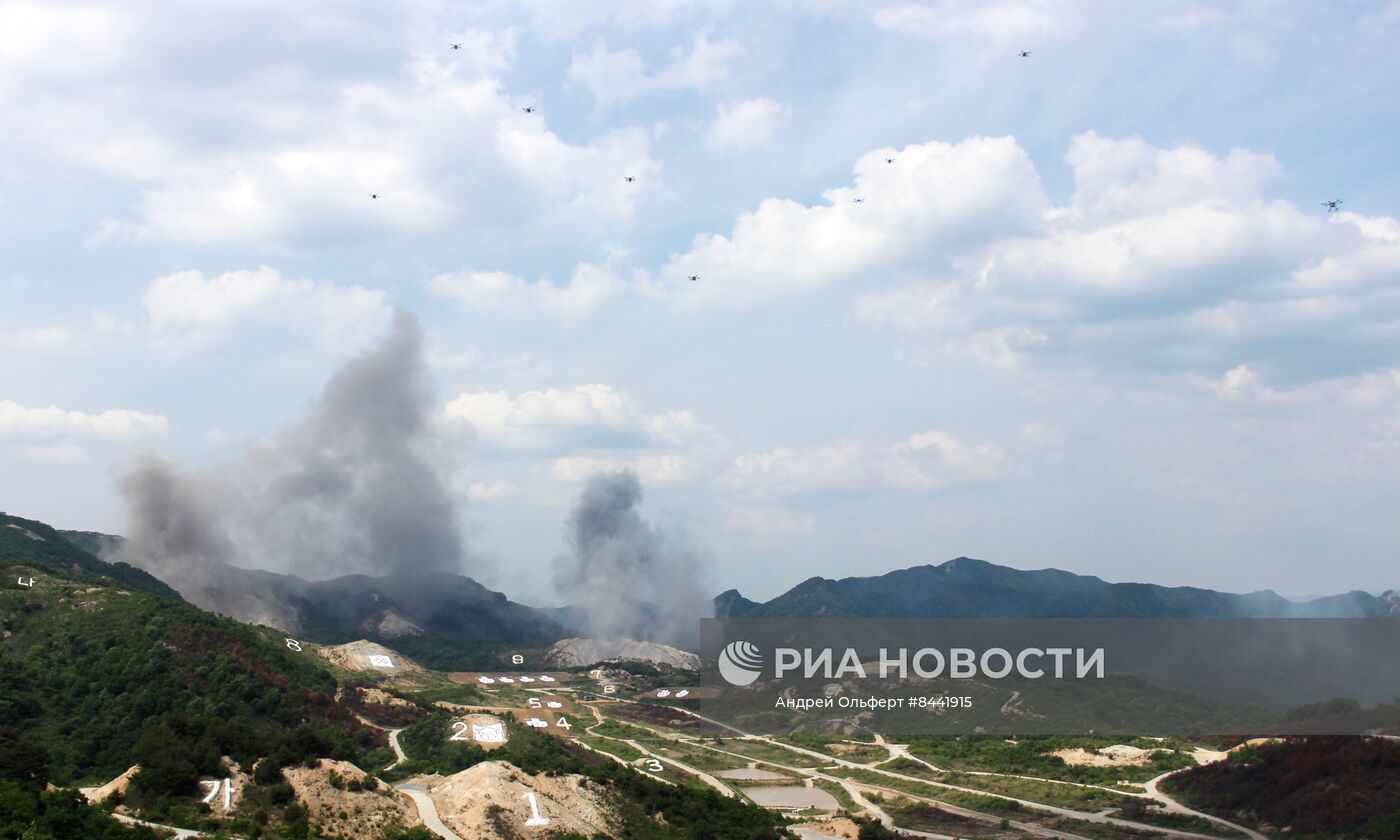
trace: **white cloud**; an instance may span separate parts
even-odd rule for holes
[[[25,456],[36,460],[67,464],[86,463],[89,459],[88,454],[84,448],[76,444],[68,443],[56,443],[44,445],[32,445],[21,447],[21,453]]]
[[[947,39],[986,41],[1000,47],[1019,46],[1032,39],[1043,39],[1055,29],[1056,20],[1049,3],[1024,0],[1002,0],[988,3],[975,0],[942,0],[934,3],[899,3],[883,7],[874,14],[873,21],[879,28]]]
[[[737,149],[764,144],[771,140],[786,109],[784,105],[765,96],[733,103],[723,103],[719,105],[716,117],[709,127],[706,138],[708,145],[717,149]]]
[[[564,389],[531,390],[512,396],[505,392],[481,391],[461,394],[446,405],[441,418],[448,428],[469,426],[481,448],[548,459],[552,477],[565,482],[578,482],[599,471],[635,470],[647,483],[670,484],[695,481],[712,474],[728,450],[727,442],[688,411],[679,410],[650,414],[640,411],[626,395],[606,385],[596,384]]]
[[[263,266],[253,270],[230,271],[210,278],[193,269],[157,277],[147,288],[142,299],[150,328],[159,336],[179,342],[196,343],[239,322],[251,319],[277,320],[338,343],[347,335],[357,335],[372,331],[386,320],[390,309],[384,292],[357,286],[344,287],[304,279],[286,278],[273,268]]]
[[[625,282],[609,268],[589,263],[580,263],[573,271],[567,285],[558,286],[545,279],[530,282],[510,273],[498,271],[462,271],[435,276],[428,284],[429,292],[438,297],[452,299],[471,310],[497,310],[577,316],[584,316],[625,287]]]
[[[1004,451],[992,444],[970,445],[943,431],[929,430],[892,445],[874,446],[864,442],[845,440],[809,449],[783,448],[737,457],[722,482],[762,498],[832,493],[865,493],[888,489],[933,492],[964,484],[988,480],[996,475],[1005,460]]]
[[[562,38],[596,27],[607,25],[628,29],[659,27],[671,24],[690,11],[722,10],[730,4],[728,0],[519,0],[520,4],[530,13],[536,26],[548,37]]]
[[[728,76],[730,63],[743,55],[743,49],[733,40],[711,41],[704,31],[697,33],[688,48],[678,47],[672,50],[669,63],[654,72],[649,72],[640,54],[635,50],[613,51],[598,43],[590,53],[573,55],[569,69],[570,77],[585,84],[599,105],[606,107],[623,104],[648,95],[681,89],[704,90]]]
[[[1066,157],[1075,178],[1071,201],[1057,207],[1045,197],[1036,168],[1013,138],[971,138],[957,144],[933,143],[870,152],[857,161],[853,184],[824,191],[825,203],[808,205],[775,196],[739,216],[728,234],[704,234],[664,266],[664,275],[702,277],[673,300],[680,306],[748,306],[782,295],[842,283],[859,289],[852,306],[857,321],[873,328],[891,328],[924,345],[914,358],[964,357],[1009,366],[1035,355],[1087,359],[1113,367],[1208,371],[1250,357],[1252,370],[1271,377],[1328,377],[1395,362],[1400,330],[1400,219],[1331,213],[1266,197],[1265,189],[1282,171],[1274,157],[1237,148],[1219,156],[1189,145],[1157,149],[1139,138],[1107,139],[1090,131],[1073,139]],[[1347,346],[1323,363],[1288,349],[1323,339]]]
[[[90,245],[114,239],[248,245],[286,250],[349,243],[384,235],[452,230],[492,241],[510,233],[588,236],[629,218],[637,192],[619,187],[623,174],[653,171],[648,133],[624,128],[568,143],[549,129],[545,111],[525,115],[526,98],[507,92],[501,78],[516,58],[513,30],[449,30],[429,10],[396,4],[339,4],[314,0],[302,5],[206,6],[197,14],[172,17],[154,0],[137,0],[101,11],[59,4],[7,6],[0,27],[25,43],[0,58],[0,105],[17,128],[0,139],[0,147],[15,163],[76,169],[138,196],[130,208],[96,221]]]
[[[770,198],[737,219],[729,235],[697,235],[690,251],[671,257],[664,273],[676,276],[700,275],[705,281],[687,289],[686,301],[704,304],[744,305],[768,298],[775,293],[852,281],[908,263],[946,262],[949,255],[969,251],[988,241],[1037,227],[1050,208],[1030,159],[1012,138],[975,137],[954,145],[939,142],[870,152],[856,162],[854,186],[825,190],[826,204],[808,206],[789,199]]]
[[[61,409],[56,406],[42,407],[28,407],[12,401],[0,401],[0,435],[47,438],[72,436],[119,440],[166,433],[169,427],[168,419],[163,416],[125,409],[110,409],[97,413]]]
[[[553,452],[573,450],[625,450],[655,448],[682,448],[709,443],[715,435],[687,410],[648,414],[639,411],[623,393],[603,384],[587,384],[572,388],[526,391],[514,396],[502,391],[480,391],[461,394],[446,405],[442,419],[449,424],[466,424],[472,428],[483,445],[520,452]]]

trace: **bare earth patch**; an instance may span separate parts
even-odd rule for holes
[[[283,775],[294,790],[298,801],[307,808],[310,820],[322,834],[346,837],[379,837],[388,826],[395,824],[407,827],[422,824],[416,809],[388,786],[348,762],[321,759],[316,767],[291,767],[284,769]],[[364,789],[356,791],[343,788],[352,781]],[[333,784],[332,772],[339,777],[339,787]]]
[[[1112,745],[1093,752],[1080,748],[1067,748],[1055,751],[1048,754],[1061,758],[1067,765],[1075,766],[1115,767],[1130,766],[1142,766],[1148,764],[1156,753],[1173,751],[1165,748],[1142,749],[1126,745]]]
[[[512,840],[517,837],[545,837],[572,832],[589,837],[599,834],[609,837],[618,837],[611,826],[614,816],[601,787],[582,776],[569,774],[554,776],[528,774],[507,762],[487,761],[448,777],[431,780],[427,791],[444,823],[463,838]],[[548,825],[526,827],[533,814],[528,793],[533,793],[542,817],[550,821]]]

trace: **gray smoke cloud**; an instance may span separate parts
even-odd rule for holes
[[[427,386],[421,330],[412,315],[398,311],[390,333],[380,344],[344,364],[328,381],[306,418],[267,441],[250,444],[242,458],[214,469],[195,472],[153,455],[140,456],[118,483],[128,510],[127,540],[114,557],[148,569],[198,603],[229,591],[232,577],[224,564],[291,573],[314,579],[354,573],[407,574],[460,571],[464,555],[456,513],[442,477],[437,473],[429,424],[431,395]]]
[[[698,636],[698,619],[711,615],[712,608],[701,586],[702,555],[673,532],[663,532],[646,521],[637,510],[642,500],[642,488],[637,475],[629,470],[616,473],[594,475],[586,484],[566,525],[565,539],[570,551],[555,560],[555,584],[560,596],[582,613],[590,635],[605,638],[623,637],[693,648]]]

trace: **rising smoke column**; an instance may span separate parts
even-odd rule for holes
[[[636,474],[629,470],[616,473],[593,475],[586,484],[566,526],[565,538],[570,551],[555,560],[555,582],[559,595],[586,615],[591,635],[602,638],[622,637],[692,647],[697,636],[699,618],[710,615],[711,609],[700,585],[701,555],[672,534],[663,533],[644,520],[637,510],[642,500],[642,487]]]
[[[319,578],[355,573],[404,575],[460,571],[464,553],[455,511],[443,480],[431,462],[430,405],[420,327],[411,314],[398,310],[389,336],[378,345],[345,363],[329,380],[306,418],[266,442],[251,443],[242,458],[209,471],[192,472],[154,456],[141,456],[119,482],[128,512],[127,541],[116,558],[150,569],[189,597],[216,576],[221,590],[231,585],[224,563]]]

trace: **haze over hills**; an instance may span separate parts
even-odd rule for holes
[[[714,599],[718,617],[784,618],[853,617],[949,618],[998,617],[1053,618],[1201,618],[1205,617],[1302,618],[1400,618],[1400,596],[1393,590],[1377,595],[1359,591],[1296,603],[1267,590],[1238,595],[1191,587],[1170,587],[1138,583],[1109,583],[1099,578],[1053,569],[1024,571],[962,556],[941,564],[911,567],[877,576],[839,579],[812,577],[766,603],[753,602],[731,588]]]
[[[334,644],[364,637],[386,640],[424,636],[544,645],[567,635],[566,630],[543,611],[520,604],[464,575],[433,573],[375,576],[355,574],[311,582],[298,576],[212,563],[202,570],[196,586],[186,584],[182,595],[196,606],[249,623],[265,625],[318,641]],[[79,531],[57,531],[63,537],[82,547],[111,551],[126,545],[121,536]]]

